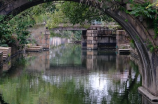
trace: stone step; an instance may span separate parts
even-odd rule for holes
[[[41,46],[31,46],[28,48],[26,48],[26,51],[29,52],[39,52],[43,50],[43,47]]]
[[[3,55],[3,59],[6,59],[10,56],[7,55]]]
[[[41,46],[30,46],[32,47],[28,47],[31,48],[44,48]]]
[[[26,49],[26,52],[41,52],[43,50],[39,49]]]
[[[8,71],[11,67],[11,61],[8,62],[3,64],[3,71]]]
[[[11,47],[0,47],[0,51],[4,52],[3,53],[3,55],[2,59],[5,60],[9,57],[11,56]]]
[[[3,56],[8,56],[8,54],[3,54]]]

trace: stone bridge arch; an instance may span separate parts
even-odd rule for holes
[[[109,1],[110,0],[104,1],[104,0],[100,2],[97,0],[64,0],[67,1],[72,1],[85,4],[98,9],[102,12],[110,16],[118,22],[127,32],[134,41],[136,47],[138,51],[142,65],[142,83],[143,87],[149,91],[151,93],[156,96],[158,96],[158,82],[156,81],[158,77],[158,71],[157,73],[158,67],[158,65],[156,65],[158,62],[158,55],[155,53],[150,53],[148,49],[147,48],[146,41],[149,39],[155,47],[156,46],[158,45],[158,39],[156,40],[152,37],[154,37],[154,33],[153,30],[148,29],[146,25],[144,23],[146,22],[141,22],[139,19],[132,16],[123,11],[120,10],[120,7],[122,7],[126,9],[127,3],[128,0],[121,0],[121,2],[117,2],[113,0]],[[39,4],[46,2],[55,1],[60,1],[58,0],[3,0],[1,1],[0,2],[0,15],[7,15],[11,14],[15,15],[25,10],[26,9]],[[139,3],[143,3],[145,1],[143,0],[135,0],[135,2]]]

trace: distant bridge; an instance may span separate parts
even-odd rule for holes
[[[87,26],[75,25],[74,26],[68,25],[66,26],[60,25],[58,27],[50,29],[53,30],[104,30],[109,28],[110,27],[116,27],[120,25],[92,25],[85,27]]]

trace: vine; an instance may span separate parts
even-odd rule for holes
[[[14,17],[10,15],[11,19],[10,17],[8,20],[4,18],[6,17],[1,15],[0,16],[0,23],[1,21],[0,28],[0,46],[5,46],[14,47],[18,48],[22,46],[22,47],[29,42],[33,41],[28,39],[28,38],[30,35],[29,31],[27,29],[30,27],[35,26],[33,25],[39,22],[43,22],[45,20],[43,19],[36,18],[44,15],[46,15],[42,13],[50,13],[50,14],[54,12],[55,8],[55,6],[48,2],[49,3],[46,3],[39,5],[36,6],[28,9],[22,12]]]
[[[127,11],[125,12],[135,16],[136,18],[143,19],[147,22],[148,28],[150,28],[154,29],[155,32],[154,39],[157,39],[158,35],[158,23],[157,10],[158,9],[154,8],[151,6],[152,4],[148,2],[141,4],[135,4],[132,0],[131,4],[132,2],[131,8],[132,6],[132,11]],[[150,51],[150,52],[154,52],[154,51],[158,50],[158,46],[154,46],[151,44],[153,43],[148,40],[147,44],[149,45],[147,46]],[[157,5],[158,7],[158,4]]]

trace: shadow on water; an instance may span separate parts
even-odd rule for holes
[[[141,77],[139,73],[139,69],[135,62],[130,60],[130,55],[118,55],[114,52],[96,51],[87,51],[81,50],[81,47],[77,45],[66,45],[53,49],[49,52],[35,53],[30,53],[23,55],[26,57],[19,57],[12,62],[12,66],[9,71],[1,74],[0,83],[0,100],[2,104],[5,104],[6,101],[9,104],[151,104],[143,102],[147,102],[137,91],[138,87],[141,86]]]
[[[2,94],[0,94],[0,103],[3,104],[9,104],[7,103],[3,100]]]

